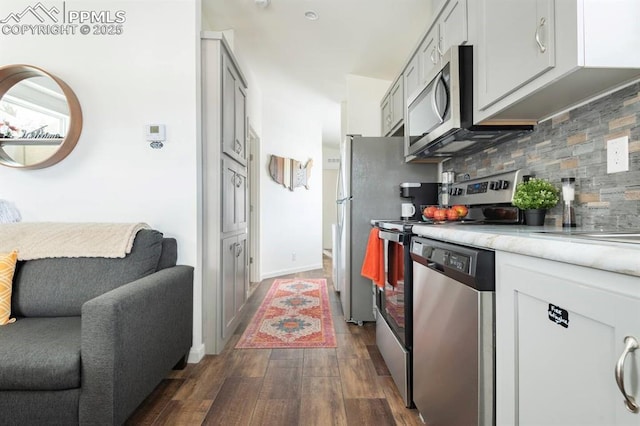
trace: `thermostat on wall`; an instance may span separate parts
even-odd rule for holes
[[[157,141],[166,141],[165,125],[161,124],[150,124],[146,126],[146,137],[148,142]]]
[[[163,148],[163,143],[166,139],[166,133],[164,124],[150,124],[146,126],[146,138],[152,148]]]

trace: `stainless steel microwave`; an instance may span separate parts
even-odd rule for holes
[[[532,125],[473,125],[473,46],[453,46],[442,56],[442,66],[434,71],[432,78],[428,82],[414,97],[409,99],[407,122],[405,123],[406,157],[447,157],[457,154],[474,152],[496,144],[522,136],[534,130]]]

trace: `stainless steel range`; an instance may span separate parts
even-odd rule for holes
[[[518,224],[522,222],[522,216],[517,208],[511,205],[515,188],[518,182],[522,181],[526,173],[520,170],[457,182],[448,185],[449,205],[461,204],[468,207],[468,215],[462,220],[449,222],[445,221],[417,220],[373,220],[371,224],[379,228],[379,234],[384,243],[385,251],[385,288],[376,288],[376,305],[378,312],[376,335],[377,345],[408,408],[414,405],[414,365],[418,366],[420,361],[415,354],[416,337],[421,335],[422,330],[414,329],[414,311],[422,309],[421,302],[415,299],[414,263],[411,258],[411,242],[419,233],[420,225],[448,226],[484,224],[488,223],[511,224]],[[437,194],[431,198],[433,204],[438,204]]]
[[[407,407],[412,407],[411,364],[411,350],[413,343],[412,310],[413,303],[412,266],[409,248],[413,234],[411,230],[414,223],[419,221],[392,221],[372,221],[379,229],[379,238],[383,241],[385,270],[384,287],[376,287],[376,306],[378,313],[376,321],[376,343]]]

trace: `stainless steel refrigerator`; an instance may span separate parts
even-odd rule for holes
[[[359,323],[375,320],[373,284],[371,280],[363,277],[360,273],[371,227],[371,219],[401,219],[400,182],[437,182],[437,164],[408,164],[404,162],[404,143],[402,137],[372,137],[348,136],[341,144],[341,155],[337,189],[337,217],[335,253],[333,257],[335,264],[334,286],[340,295],[345,321]]]

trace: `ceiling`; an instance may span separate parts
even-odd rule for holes
[[[267,7],[261,7],[253,0],[203,0],[203,28],[218,31],[233,29],[234,47],[257,80],[264,95],[290,96],[297,105],[303,104],[323,122],[323,144],[338,144],[340,137],[340,102],[346,99],[346,74],[391,80],[398,74],[429,23],[432,7],[432,0],[272,0]],[[313,21],[304,18],[305,11],[315,11],[320,19]]]

